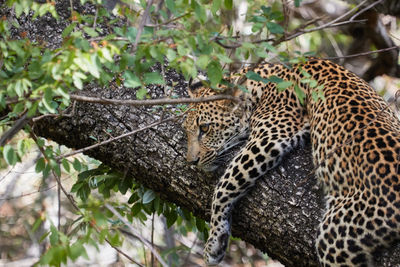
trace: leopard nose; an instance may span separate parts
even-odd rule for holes
[[[187,162],[191,165],[197,165],[199,162],[199,158],[195,159]]]

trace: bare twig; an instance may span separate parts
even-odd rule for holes
[[[143,100],[128,100],[110,99],[93,97],[78,95],[70,95],[70,98],[77,101],[95,103],[107,105],[116,105],[139,106],[149,106],[169,104],[183,104],[192,103],[207,102],[221,100],[231,100],[236,102],[240,102],[240,99],[230,95],[218,94],[220,95],[215,95],[206,97],[192,98],[174,98],[176,99],[168,98],[153,99]]]
[[[154,247],[154,225],[155,213],[153,213],[152,216],[151,231],[151,246]],[[149,266],[154,267],[154,255],[152,252],[151,257],[151,265]]]
[[[56,187],[58,185],[56,184],[40,189],[26,193],[22,193],[19,195],[12,196],[4,198],[0,198],[0,202],[2,200],[10,200],[14,199],[21,198],[33,195],[35,194],[44,192],[52,189]],[[71,176],[69,176],[65,178],[62,180],[64,181],[71,178]]]
[[[134,52],[136,49],[138,44],[145,25],[145,23],[149,15],[149,10],[152,5],[153,1],[154,0],[148,0],[146,9],[145,10],[138,27],[138,29],[136,37],[135,42],[132,47],[132,50],[130,51]]]
[[[138,262],[136,261],[131,257],[124,252],[120,249],[117,247],[115,247],[106,237],[105,241],[114,249],[119,253],[124,256],[128,259],[133,263],[141,267],[146,267],[144,266]],[[96,227],[94,228],[98,231],[99,231]]]
[[[60,231],[61,227],[61,189],[59,185],[57,183],[57,190],[58,206],[58,231]]]
[[[359,20],[345,21],[332,24],[325,24],[314,28],[308,29],[303,29],[314,22],[320,18],[313,20],[305,25],[300,26],[295,30],[293,31],[294,33],[290,35],[285,35],[278,39],[274,38],[270,38],[257,40],[251,42],[251,43],[256,44],[266,42],[273,42],[273,46],[283,42],[292,40],[293,39],[297,37],[306,33],[309,33],[323,29],[336,27],[356,23],[362,23],[368,21],[365,19]],[[242,46],[242,43],[237,42],[229,44],[225,44],[221,42],[224,38],[220,36],[218,38],[214,38],[214,41],[219,45],[224,48],[229,49],[234,49]]]
[[[191,12],[187,12],[179,16],[164,22],[159,24],[147,24],[144,26],[149,27],[158,27],[168,25],[170,23],[180,19],[190,14],[191,14]]]
[[[162,258],[159,254],[147,240],[141,236],[139,232],[134,228],[132,226],[127,220],[123,217],[110,205],[106,203],[105,206],[108,210],[109,210],[123,223],[127,226],[132,233],[138,237],[143,244],[151,250],[152,254],[156,257],[159,262],[163,267],[167,267],[168,266],[167,264]]]
[[[95,30],[97,25],[97,21],[98,15],[99,7],[100,6],[96,5],[95,17],[94,18],[93,27],[92,25],[93,30]]]
[[[66,190],[63,186],[61,182],[60,177],[52,170],[53,175],[55,178],[58,185],[64,194],[69,200],[74,208],[78,211],[80,212],[80,210],[76,203],[74,199]],[[51,159],[48,157],[43,148],[38,143],[38,139],[34,132],[30,129],[29,128],[29,132],[32,139],[34,140],[43,156],[49,163]]]
[[[73,0],[70,0],[70,4],[71,14],[71,19],[73,22],[72,18],[73,20]]]
[[[364,0],[356,6],[342,15],[336,18],[329,22],[311,29],[307,30],[304,30],[305,32],[314,31],[329,27],[334,24],[347,17],[348,16],[357,9],[359,8],[368,2],[368,0]],[[360,14],[358,11],[356,14]],[[378,1],[380,2],[382,0]],[[365,8],[364,12],[366,10]]]
[[[374,2],[362,9],[352,16],[349,20],[352,21],[358,16],[366,11],[379,4],[382,2],[383,2],[383,0],[379,0]]]
[[[25,126],[29,121],[30,120],[27,116],[27,115],[26,111],[13,125],[13,126],[4,133],[0,138],[0,146],[3,146],[15,136],[21,129],[25,127]]]
[[[394,46],[390,47],[376,50],[374,51],[370,51],[354,54],[344,56],[336,57],[329,57],[323,59],[332,60],[344,58],[350,58],[355,57],[368,55],[378,53],[392,50],[400,48],[400,46]]]

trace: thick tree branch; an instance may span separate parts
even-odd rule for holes
[[[216,95],[204,97],[192,98],[169,98],[151,99],[141,100],[131,99],[133,100],[125,99],[126,100],[118,99],[113,99],[94,97],[79,95],[74,94],[69,97],[73,100],[84,102],[97,103],[107,105],[115,105],[138,106],[149,106],[171,104],[183,104],[194,103],[207,102],[219,100],[231,100],[237,102],[241,100],[231,95]]]

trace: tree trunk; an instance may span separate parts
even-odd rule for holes
[[[306,147],[297,149],[285,158],[281,166],[271,171],[263,178],[258,181],[254,189],[237,204],[233,214],[233,235],[241,238],[280,261],[286,266],[316,266],[316,259],[313,241],[316,235],[317,226],[323,213],[323,197],[312,171],[311,149],[308,144]],[[208,220],[210,215],[210,205],[213,189],[218,179],[218,174],[207,174],[185,163],[186,138],[179,121],[158,126],[98,148],[88,151],[87,154],[124,173],[133,179],[158,193],[162,198],[192,211],[195,215]],[[105,140],[109,138],[108,129],[115,136],[144,126],[160,119],[161,113],[151,108],[137,108],[122,106],[108,106],[97,104],[77,103],[72,117],[42,120],[34,125],[34,130],[40,135],[72,148],[80,148],[97,143],[92,139]],[[135,95],[132,90],[120,88],[116,89],[105,89],[93,88],[83,92],[86,94],[118,99],[134,99]],[[395,266],[399,261],[400,250],[396,250],[387,260],[387,264],[383,265],[383,260],[379,260],[381,266]],[[182,92],[185,84],[172,72],[168,75],[170,80],[179,81]],[[156,87],[151,95],[155,98],[163,93]],[[172,116],[167,113],[164,117]]]

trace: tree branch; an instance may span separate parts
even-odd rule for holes
[[[162,105],[171,104],[169,105],[182,104],[194,103],[207,102],[221,100],[231,100],[237,102],[241,100],[231,95],[224,95],[222,94],[204,97],[192,98],[163,98],[157,99],[135,100],[130,100],[112,99],[93,97],[78,95],[74,94],[69,97],[73,100],[84,102],[101,104],[108,105],[115,105],[138,106],[147,106]]]

